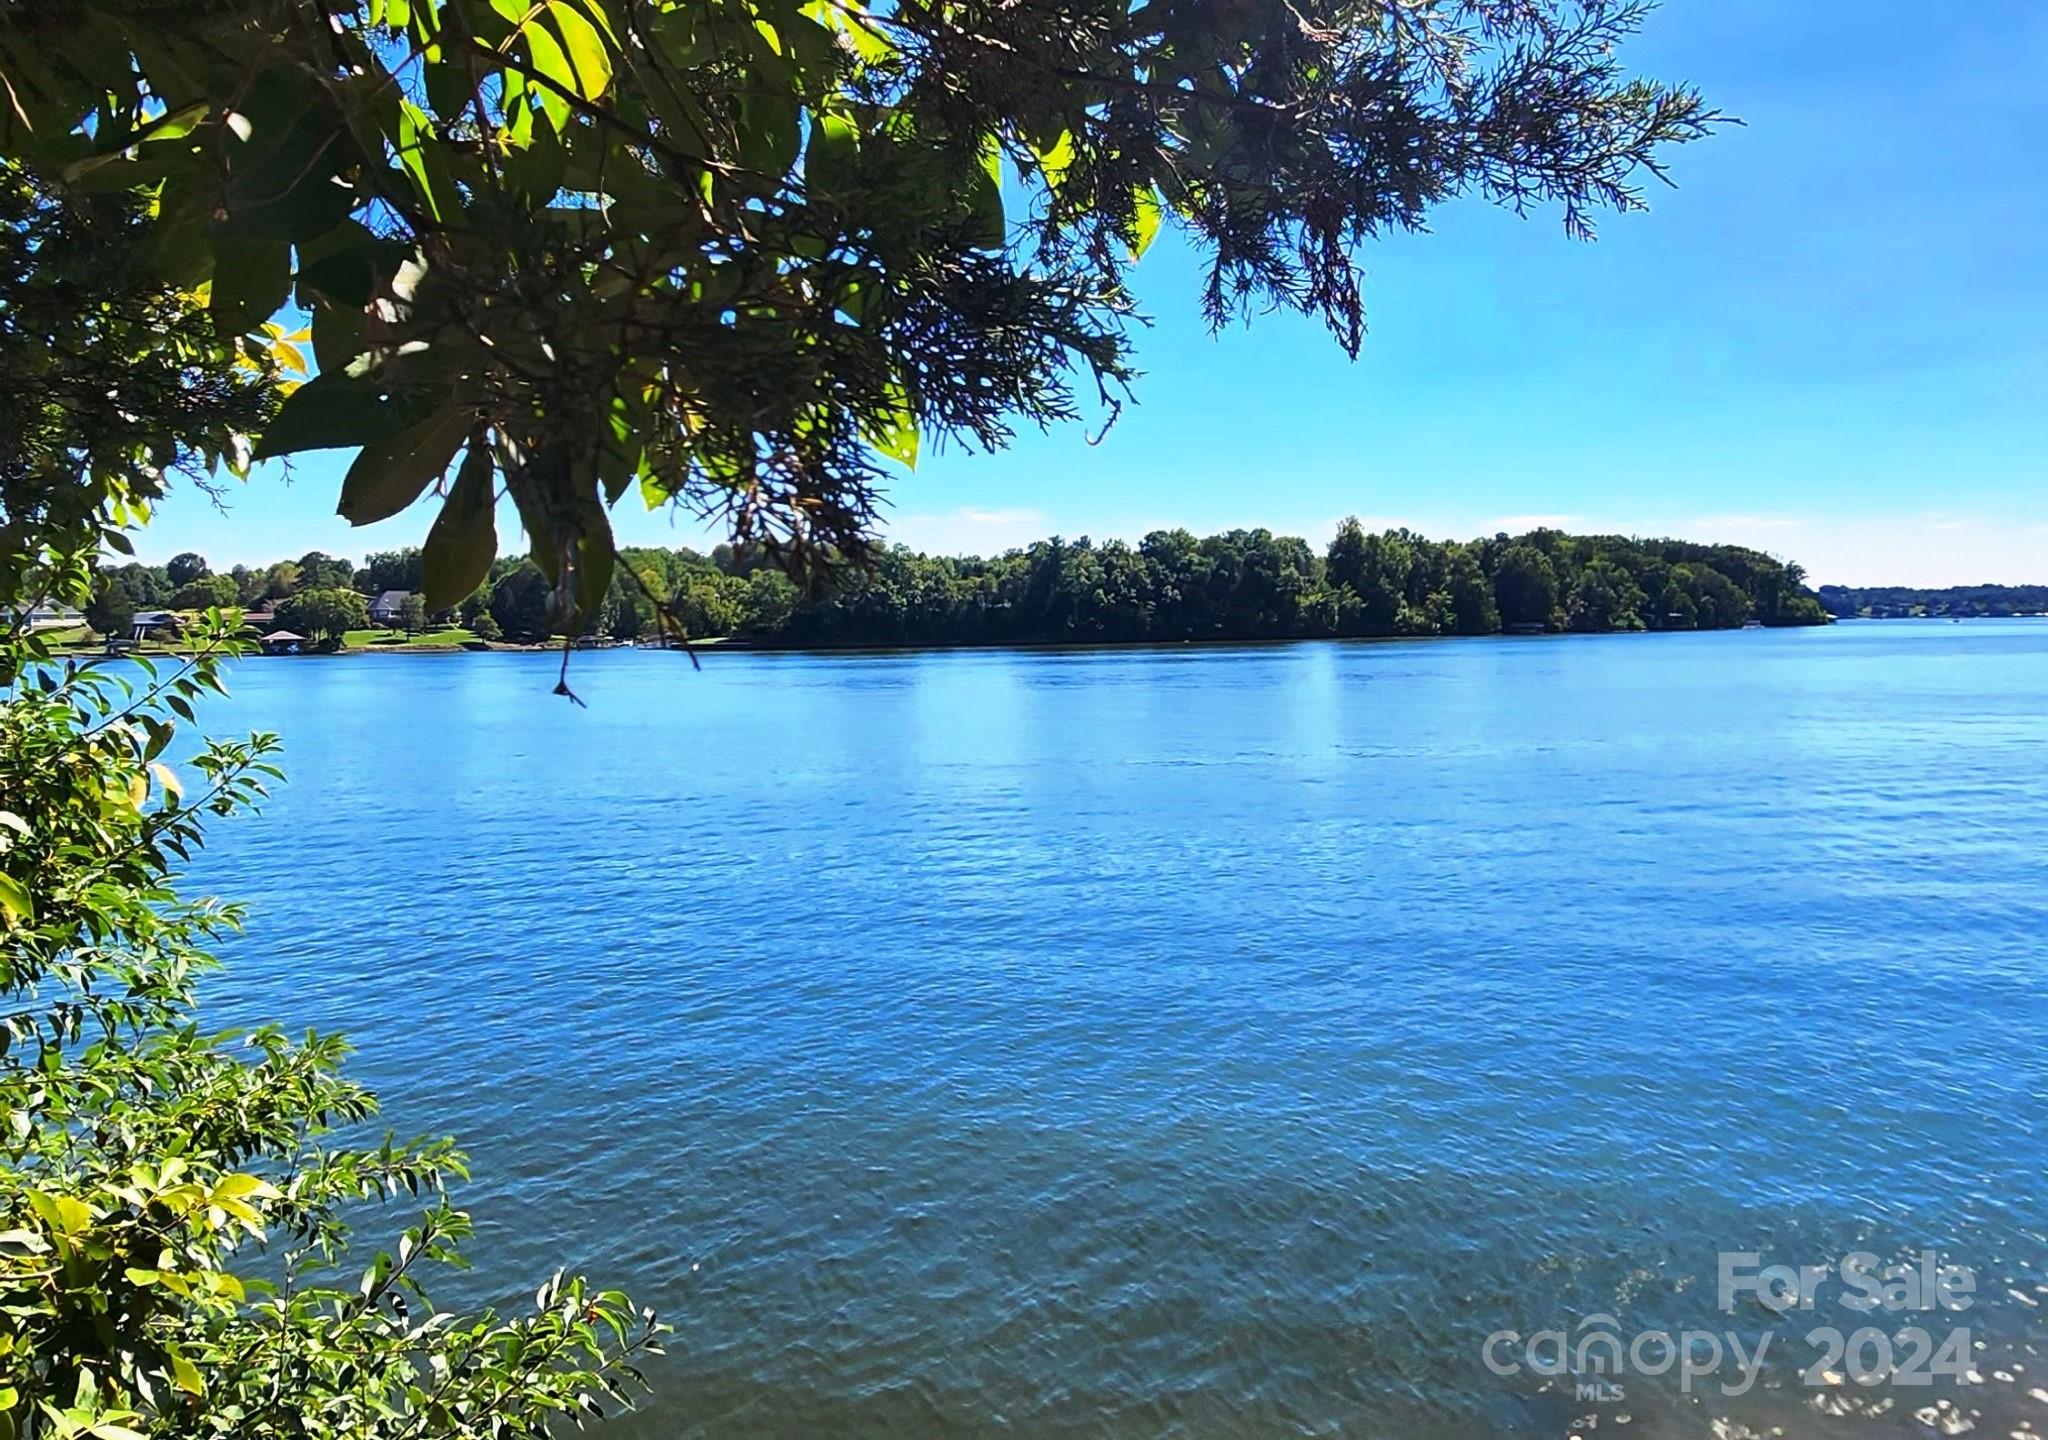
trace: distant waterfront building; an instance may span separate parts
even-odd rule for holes
[[[295,655],[300,653],[307,637],[286,630],[280,629],[261,636],[262,651],[266,655]]]
[[[378,594],[368,607],[369,617],[378,625],[391,626],[399,621],[404,603],[412,593],[404,590],[388,590]]]
[[[26,613],[26,627],[30,632],[49,629],[68,629],[84,624],[84,617],[80,611],[68,605],[48,603],[31,607]],[[9,609],[6,616],[10,622],[15,622],[18,612]]]

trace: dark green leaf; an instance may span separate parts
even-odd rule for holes
[[[408,246],[379,238],[352,217],[325,233],[298,246],[299,267],[296,279],[299,305],[309,309],[317,298],[360,310],[369,304],[381,282],[387,279],[410,253]]]
[[[463,600],[486,579],[498,549],[493,498],[494,465],[487,447],[472,443],[454,483],[426,538],[421,557],[425,603],[430,611],[444,609]]]
[[[354,187],[339,181],[343,172],[357,160],[357,150],[342,120],[298,74],[281,66],[263,70],[238,96],[226,122],[225,152],[228,164],[225,225],[237,232],[280,239],[299,239],[328,232],[357,205]]]
[[[610,584],[615,558],[615,548],[608,520],[601,511],[596,514],[596,530],[582,538],[578,545],[576,587],[577,629],[587,625],[597,614]]]
[[[291,288],[290,247],[284,240],[218,238],[215,242],[215,261],[210,310],[222,335],[242,335],[268,320],[284,305]]]
[[[433,412],[432,397],[395,393],[377,377],[353,378],[341,373],[324,373],[297,389],[285,402],[253,454],[259,460],[316,449],[378,444],[395,437]]]
[[[418,424],[384,442],[366,446],[349,469],[343,483],[338,513],[357,526],[394,516],[412,503],[428,486],[443,475],[473,423],[472,413],[461,406],[447,406]]]
[[[321,372],[339,374],[367,351],[368,318],[362,308],[319,303],[312,306],[312,340],[315,359]]]

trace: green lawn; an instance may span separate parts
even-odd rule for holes
[[[410,636],[397,629],[363,629],[347,631],[345,641],[347,648],[373,650],[408,645],[456,649],[479,640],[471,629],[463,627],[445,627]],[[83,626],[75,629],[43,632],[54,650],[70,654],[100,654],[104,648],[104,641]],[[137,647],[134,653],[161,654],[179,653],[179,645],[152,640]]]
[[[349,648],[376,649],[408,644],[456,648],[476,641],[478,637],[468,628],[450,627],[430,630],[409,636],[399,629],[372,629],[350,630],[344,635],[344,644]]]
[[[84,625],[60,629],[44,629],[38,632],[48,643],[57,648],[99,648],[102,643],[97,635]]]
[[[75,656],[102,656],[105,652],[106,642],[104,638],[84,626],[65,630],[45,630],[40,633],[57,653]],[[177,641],[151,640],[129,646],[127,653],[157,656],[183,654],[181,645]]]

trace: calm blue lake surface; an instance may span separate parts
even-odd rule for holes
[[[474,1159],[479,1270],[446,1289],[451,1300],[516,1297],[558,1263],[626,1283],[679,1327],[646,1413],[608,1433],[637,1436],[1380,1436],[1922,1435],[2046,1428],[2048,1231],[2048,622],[1854,623],[1819,631],[1138,650],[845,655],[579,654],[571,674],[589,709],[550,697],[555,660],[516,654],[247,661],[213,727],[282,731],[292,780],[263,817],[221,825],[196,879],[254,909],[207,1001],[213,1017],[345,1029],[396,1130],[458,1133]],[[1803,1386],[1807,1328],[1867,1318],[1715,1310],[1716,1253],[1745,1249],[1793,1265],[1926,1248],[1977,1274],[1971,1311],[1891,1320],[1970,1328],[1984,1383],[1959,1390]],[[1777,1331],[1774,1366],[1747,1396],[1629,1375],[1619,1403],[1481,1362],[1488,1334],[1573,1328],[1598,1311],[1619,1325]]]

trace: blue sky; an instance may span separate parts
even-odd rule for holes
[[[1656,189],[1650,213],[1607,219],[1597,245],[1567,240],[1554,213],[1520,219],[1468,202],[1441,209],[1431,234],[1382,243],[1364,254],[1371,333],[1360,361],[1349,362],[1316,323],[1274,315],[1211,339],[1198,318],[1199,259],[1165,236],[1141,266],[1136,289],[1154,325],[1138,337],[1139,401],[1097,447],[1076,427],[1023,436],[1005,454],[932,454],[891,485],[887,534],[924,549],[992,552],[1047,534],[1136,537],[1157,526],[1263,526],[1323,541],[1344,514],[1455,538],[1536,524],[1747,543],[1803,561],[1818,582],[1937,584],[2048,579],[2048,163],[2048,4],[2027,0],[1932,8],[1899,0],[1667,0],[1628,55],[1638,71],[1695,84],[1746,125],[1673,154],[1677,190]],[[168,501],[138,549],[150,560],[197,548],[221,568],[322,550],[351,556],[420,540],[432,516],[426,507],[359,531],[332,515],[345,453],[325,452],[231,490],[225,515],[194,492]],[[630,496],[615,518],[626,541],[703,544],[706,533],[688,518],[648,514]]]

